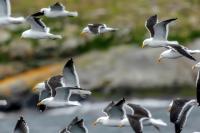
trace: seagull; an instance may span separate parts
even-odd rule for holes
[[[107,125],[105,126],[120,127],[129,125],[129,123],[125,115],[126,113],[124,108],[125,100],[124,98],[122,99],[116,103],[113,102],[113,101],[102,111],[107,115],[105,116],[99,117],[93,124],[95,127],[98,124]]]
[[[134,112],[132,116],[134,117],[137,116],[135,117],[140,116],[137,118],[141,118],[139,119],[145,118],[145,120],[146,124],[143,125],[148,126],[151,125],[149,126],[154,126],[159,132],[160,130],[158,126],[167,126],[167,123],[166,123],[160,119],[154,119],[152,116],[151,112],[147,109],[139,105],[135,104],[129,104],[131,103],[127,104],[132,110]],[[129,118],[129,123],[130,121],[130,120],[133,118]]]
[[[91,92],[87,90],[84,90],[80,88],[70,87],[60,87],[56,88],[56,90],[52,89],[51,90],[51,96],[44,99],[37,104],[37,106],[45,105],[47,107],[57,107],[74,106],[80,106],[81,104],[77,101],[70,101],[70,98],[72,94],[80,94],[91,95]]]
[[[177,18],[168,19],[160,22],[158,22],[157,17],[157,15],[154,15],[147,19],[146,23],[145,25],[147,29],[150,33],[150,38],[145,39],[143,42],[142,48],[146,46],[157,48],[155,47],[164,47],[169,44],[178,44],[178,42],[176,41],[169,41],[167,40],[168,36],[168,24],[176,20]]]
[[[62,39],[62,36],[60,35],[55,35],[51,33],[50,32],[50,28],[46,27],[46,25],[42,22],[40,18],[36,17],[35,14],[32,15],[26,18],[27,24],[28,22],[31,26],[31,29],[27,30],[23,32],[21,37],[24,38],[39,39],[54,39],[52,40],[58,39]]]
[[[186,123],[188,116],[191,112],[192,108],[197,105],[197,104],[196,100],[192,100],[180,99],[176,99],[172,101],[169,106],[170,117],[170,121],[175,124],[175,132],[177,133],[181,133],[182,130]]]
[[[166,59],[164,58],[171,59],[176,59],[184,56],[185,57],[191,60],[197,61],[196,60],[192,55],[195,54],[199,54],[200,52],[200,50],[191,50],[183,46],[175,44],[173,45],[171,44],[166,47],[168,49],[166,50],[160,54],[160,56],[158,60],[159,63],[161,60],[162,59]]]
[[[18,120],[14,129],[14,132],[12,133],[29,133],[29,128],[26,122],[23,118],[22,115],[19,120]]]
[[[98,35],[101,34],[108,32],[114,32],[118,30],[119,29],[107,27],[107,25],[105,24],[88,24],[87,27],[86,27],[82,30],[81,35],[85,35],[87,33]]]
[[[58,133],[88,133],[88,129],[86,127],[84,123],[84,120],[82,119],[78,120],[80,119],[77,117],[75,117],[68,126],[68,127],[65,128]]]
[[[198,68],[198,71],[196,79],[196,98],[199,105],[200,107],[200,68],[199,70],[200,66],[200,62],[198,63],[192,67],[193,71],[195,68]]]
[[[76,17],[78,16],[78,12],[76,12],[66,11],[64,5],[61,3],[58,2],[52,5],[47,8],[43,8],[39,11],[44,13],[44,16],[51,18],[62,17],[70,16],[71,17]]]
[[[16,17],[18,18],[14,17],[11,17],[11,7],[10,0],[0,0],[0,25],[15,24],[20,24],[24,22],[25,21],[24,17]]]
[[[39,92],[39,100],[41,100],[50,96],[50,87],[55,90],[56,88],[61,87],[75,87],[80,88],[79,78],[75,67],[73,59],[72,58],[68,60],[64,66],[63,69],[62,75],[58,75],[50,77],[48,80],[37,84],[33,89],[34,92]],[[84,96],[85,95],[81,96],[84,97]]]

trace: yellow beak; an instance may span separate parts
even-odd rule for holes
[[[38,105],[36,106],[39,106],[43,104],[40,102],[36,104]]]
[[[193,67],[192,65],[192,70],[196,69],[195,68],[195,64]]]
[[[95,123],[94,121],[92,125],[95,127],[97,125],[96,121]]]
[[[158,58],[157,63],[160,63],[161,62],[161,58]]]
[[[85,35],[86,37],[86,32],[81,32],[81,34],[80,35],[84,37]]]
[[[32,89],[33,92],[36,92],[37,90],[36,86],[35,88],[34,86]]]
[[[146,46],[143,42],[142,47],[143,48]]]

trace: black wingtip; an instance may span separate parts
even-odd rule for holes
[[[41,11],[37,12],[31,15],[31,16],[35,17],[42,16],[44,15],[44,11]]]
[[[66,67],[72,66],[74,62],[73,59],[74,58],[70,58],[67,62],[65,66]]]

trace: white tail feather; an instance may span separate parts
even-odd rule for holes
[[[159,119],[156,119],[150,118],[149,121],[151,124],[158,126],[167,126],[167,122],[166,124],[163,120]]]
[[[68,12],[68,16],[77,17],[78,16],[78,12]]]

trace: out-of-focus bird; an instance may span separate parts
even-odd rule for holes
[[[196,64],[192,67],[193,71],[195,68],[199,70],[198,71],[196,79],[196,98],[199,105],[200,107],[200,62]]]
[[[14,132],[12,133],[29,133],[29,128],[26,122],[23,118],[22,115],[19,120],[18,120],[14,129]]]
[[[62,17],[68,17],[66,16],[72,17],[76,17],[78,16],[78,12],[74,12],[65,10],[65,7],[62,3],[58,2],[52,5],[47,8],[43,8],[39,11],[44,13],[44,16],[51,18]]]
[[[77,117],[75,117],[68,126],[59,132],[60,133],[88,133],[88,130],[84,123],[84,120],[82,119],[78,120],[80,119]]]
[[[28,22],[31,26],[31,29],[24,31],[21,36],[23,38],[38,39],[54,39],[52,40],[58,39],[62,39],[62,36],[60,35],[55,35],[51,33],[50,32],[50,28],[46,27],[46,25],[42,22],[40,18],[34,16],[35,14],[26,18],[27,24]]]
[[[145,39],[143,42],[142,48],[143,47],[147,46],[152,47],[164,47],[170,44],[178,44],[178,42],[176,41],[169,41],[167,40],[168,36],[168,24],[171,23],[171,22],[176,20],[177,18],[168,19],[160,22],[158,22],[157,17],[157,15],[154,15],[147,19],[146,23],[145,25],[148,30],[150,33],[150,38]]]
[[[74,106],[78,106],[82,105],[78,102],[80,101],[70,101],[70,98],[72,94],[80,94],[91,95],[91,92],[87,90],[84,90],[80,88],[66,87],[59,87],[54,90],[55,89],[51,89],[51,96],[44,99],[40,101],[37,105],[38,106],[45,105],[47,107],[51,107],[55,108],[57,107]]]
[[[89,34],[93,34],[97,35],[102,34],[108,32],[114,32],[118,30],[117,28],[106,27],[108,26],[105,24],[89,24],[82,30],[81,35]]]
[[[194,106],[198,105],[196,101],[196,100],[179,99],[176,99],[172,101],[169,106],[170,118],[170,120],[173,124],[174,122],[175,128],[175,133],[181,133],[182,130],[186,123],[188,117],[191,112],[191,110],[192,110]]]
[[[0,25],[15,24],[20,24],[24,22],[25,21],[24,17],[12,17],[11,14],[11,7],[10,0],[0,0]]]
[[[168,49],[161,53],[159,58],[158,61],[159,62],[163,59],[176,59],[181,57],[185,57],[192,60],[196,61],[196,59],[191,55],[195,54],[199,54],[200,52],[200,50],[191,50],[185,47],[180,45],[175,44],[173,45],[167,45],[169,46],[165,48],[169,48]]]

